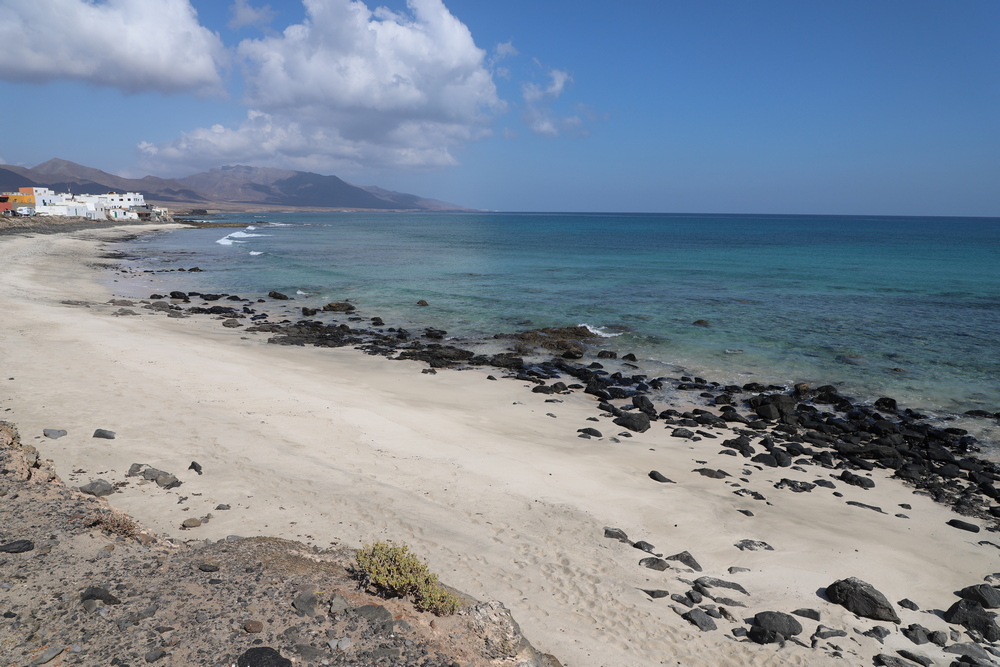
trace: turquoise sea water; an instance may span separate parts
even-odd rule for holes
[[[224,215],[217,220],[247,222],[247,229],[191,229],[142,237],[127,248],[145,257],[136,266],[155,269],[199,266],[204,272],[169,274],[175,289],[257,295],[274,289],[298,296],[303,306],[350,298],[366,316],[379,315],[390,325],[443,328],[451,335],[479,337],[537,327],[587,324],[615,337],[602,341],[603,348],[635,353],[651,371],[683,369],[723,383],[807,381],[814,385],[833,383],[844,393],[866,400],[886,394],[913,408],[954,412],[977,408],[1000,412],[1000,219],[616,214],[448,213],[299,213]],[[420,298],[432,305],[418,308]],[[708,327],[691,324],[706,319]]]

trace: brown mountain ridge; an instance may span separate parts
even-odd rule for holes
[[[139,179],[124,178],[62,159],[53,159],[31,168],[0,164],[0,191],[15,190],[20,187],[48,187],[59,192],[70,192],[78,194],[99,194],[110,190],[141,192],[150,203],[166,206],[177,212],[192,209],[248,210],[331,209],[411,210],[437,211],[470,209],[450,203],[387,190],[373,186],[362,187],[350,184],[335,176],[298,171],[240,165],[223,167],[177,179],[166,179],[150,176]]]

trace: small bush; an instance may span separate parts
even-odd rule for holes
[[[142,529],[141,525],[124,512],[116,508],[112,508],[105,511],[100,511],[96,515],[92,515],[89,525],[98,527],[107,532],[129,538],[137,538]]]
[[[437,576],[404,545],[396,546],[381,542],[377,542],[358,551],[356,557],[358,567],[366,583],[374,586],[380,594],[390,597],[412,596],[415,606],[422,611],[430,611],[439,616],[454,614],[458,607],[458,598],[438,585]]]

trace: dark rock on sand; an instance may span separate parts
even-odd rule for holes
[[[639,564],[644,567],[659,571],[664,571],[670,568],[668,564],[664,559],[653,557],[649,557],[640,560]]]
[[[846,501],[846,504],[849,505],[862,508],[867,509],[883,514],[886,514],[882,509],[876,506],[866,504],[855,501]]]
[[[919,607],[916,603],[912,601],[907,598],[904,599],[897,602],[898,606],[914,611],[919,611]]]
[[[634,542],[633,546],[634,548],[645,551],[649,553],[655,553],[655,547],[651,544],[645,541],[640,541]]]
[[[820,612],[814,609],[802,608],[803,609],[798,609],[791,612],[794,615],[813,620],[818,622],[820,619]]]
[[[874,488],[875,484],[874,480],[867,477],[860,476],[848,470],[844,470],[838,478],[846,483],[860,488],[867,489]]]
[[[735,545],[740,551],[752,551],[765,550],[774,551],[773,547],[765,542],[747,539],[738,541]]]
[[[666,597],[670,595],[669,591],[662,590],[658,589],[639,589],[641,590],[652,598],[655,599],[660,599]]]
[[[619,528],[605,527],[604,530],[604,538],[615,539],[626,544],[632,545],[632,543],[625,532]]]
[[[986,611],[978,601],[962,599],[951,606],[944,614],[944,620],[949,623],[961,625],[969,630],[977,632],[987,641],[991,642],[1000,641],[1000,630],[992,614]]]
[[[820,624],[812,636],[813,641],[818,639],[823,640],[838,637],[844,637],[848,635],[844,630],[830,628]]]
[[[112,431],[104,429],[96,429],[92,437],[94,438],[111,439],[115,439],[115,433]]]
[[[925,655],[905,649],[900,649],[896,651],[902,657],[921,665],[923,667],[931,667],[934,663],[932,659]]]
[[[996,664],[991,654],[978,644],[971,642],[965,642],[963,643],[956,643],[943,649],[945,653],[953,654],[970,658],[979,662],[971,662],[967,664],[980,665],[989,665]]]
[[[864,636],[875,638],[880,644],[884,644],[884,639],[890,635],[891,631],[884,627],[877,625],[866,631],[861,633]],[[854,631],[858,633],[858,630]]]
[[[774,488],[779,489],[784,489],[786,488],[796,493],[811,492],[817,485],[806,482],[790,480],[786,478],[782,478],[778,483],[774,484]]]
[[[900,620],[893,608],[884,595],[870,584],[859,579],[853,577],[836,581],[827,587],[825,591],[828,598],[835,603],[839,604],[856,615],[874,620],[889,621],[899,624]]]
[[[24,553],[33,550],[35,546],[31,540],[22,539],[24,540],[18,540],[1,545],[0,546],[0,553],[9,553],[13,554],[20,553]]]
[[[68,432],[66,430],[58,429],[43,429],[43,435],[48,438],[53,439],[57,439],[68,435]]]
[[[720,469],[715,470],[707,468],[700,468],[692,471],[713,479],[721,479],[732,476],[730,474]]]
[[[586,428],[578,429],[577,433],[582,433],[595,437],[599,438],[603,437],[602,433],[599,430],[589,427]]]
[[[687,551],[681,551],[683,552],[666,557],[666,560],[670,560],[679,562],[692,569],[698,572],[702,572],[702,568],[693,556]]]
[[[199,475],[203,475],[203,470],[201,465],[195,461],[192,461],[187,470],[193,470]]]
[[[98,479],[80,487],[79,490],[83,493],[99,497],[111,495],[115,492],[115,487],[105,480],[101,479]]]
[[[783,612],[771,611],[764,611],[756,614],[748,634],[749,638],[756,643],[763,644],[779,642],[801,633],[803,629],[800,623],[792,616]]]
[[[650,420],[649,416],[641,412],[624,412],[613,421],[613,423],[633,431],[641,433],[650,429]]]
[[[977,525],[957,519],[952,519],[947,522],[947,525],[966,531],[974,533],[980,532],[980,527]]]
[[[698,585],[706,588],[719,587],[735,590],[745,595],[749,595],[749,592],[741,585],[737,583],[727,581],[713,577],[704,576],[697,579],[695,582]]]
[[[237,667],[291,667],[292,663],[289,659],[282,657],[279,652],[270,647],[254,647],[241,654],[237,661]]]
[[[929,635],[930,631],[924,626],[914,623],[901,630],[901,633],[908,639],[915,644],[920,645],[929,643]]]
[[[655,481],[663,483],[676,483],[673,481],[666,477],[659,472],[654,470],[647,475]]]
[[[989,584],[979,584],[964,588],[958,594],[961,598],[978,602],[986,609],[995,609],[1000,608],[1000,591]]]
[[[913,663],[911,663],[898,657],[887,654],[879,654],[874,657],[875,664],[882,667],[914,667]]]
[[[712,631],[717,629],[717,626],[713,619],[706,614],[701,608],[695,608],[690,611],[682,615],[682,617],[698,627],[702,631]]]
[[[271,291],[267,294],[269,298],[277,300],[288,300],[289,298],[288,296],[282,293],[275,291]]]

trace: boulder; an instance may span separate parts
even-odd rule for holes
[[[58,429],[43,429],[43,435],[48,438],[53,439],[57,439],[65,436],[69,434],[66,430]]]
[[[753,641],[759,644],[781,643],[785,640],[802,632],[802,626],[795,618],[788,614],[774,611],[766,611],[756,614],[747,636]]]
[[[98,479],[80,487],[79,490],[83,493],[99,497],[111,495],[115,492],[114,486],[105,480],[102,479]]]
[[[647,431],[650,427],[650,420],[649,416],[641,412],[623,412],[620,416],[613,420],[615,424],[623,427],[629,430],[641,433]]]
[[[826,595],[833,602],[839,604],[856,615],[874,620],[887,621],[899,623],[900,619],[892,606],[884,595],[870,584],[859,579],[852,577],[847,579],[836,581],[826,588]]]
[[[965,599],[961,599],[950,607],[944,614],[944,620],[949,623],[961,625],[968,630],[978,632],[986,641],[993,642],[1000,641],[1000,629],[994,619],[994,615],[986,611],[978,601]]]
[[[670,568],[668,564],[664,559],[653,557],[649,557],[640,560],[639,564],[644,567],[659,571],[664,571]]]
[[[271,291],[268,293],[268,297],[277,300],[288,300],[289,298],[288,296],[282,293],[275,291]]]
[[[625,532],[619,528],[609,527],[604,527],[604,538],[615,539],[623,543],[631,545],[632,543]]]
[[[687,551],[681,551],[683,552],[666,557],[666,560],[670,560],[679,562],[697,572],[701,572],[702,568],[693,556]]]
[[[711,631],[717,629],[717,626],[713,619],[706,614],[701,608],[695,608],[690,611],[682,615],[682,617],[698,627],[702,631]]]
[[[980,584],[972,586],[966,587],[959,592],[959,597],[968,600],[973,600],[980,603],[986,609],[995,609],[1000,608],[1000,591],[989,584]]]

